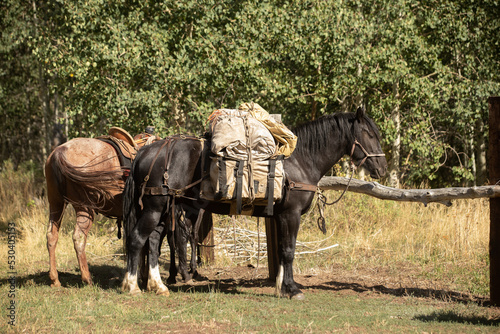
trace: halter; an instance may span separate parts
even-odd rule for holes
[[[351,162],[354,166],[354,164],[352,161],[353,154],[356,146],[357,144],[366,156],[361,160],[361,162],[357,167],[356,165],[357,168],[361,167],[367,159],[367,158],[374,157],[378,157],[385,156],[385,154],[383,153],[368,153],[367,151],[357,139],[354,139],[354,142],[352,147],[350,156],[351,160]]]

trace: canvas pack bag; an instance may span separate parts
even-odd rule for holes
[[[280,144],[268,127],[260,119],[271,119],[267,112],[258,105],[252,105],[252,109],[245,108],[250,104],[245,104],[239,109],[221,109],[214,111],[210,117],[211,147],[212,155],[209,170],[210,177],[204,180],[201,185],[201,197],[205,199],[231,203],[231,214],[251,214],[254,206],[266,206],[265,212],[271,216],[274,202],[281,199],[284,175],[283,160],[286,156],[282,153],[285,147],[289,156],[295,147],[296,137],[290,132],[285,135],[295,140],[291,145]],[[268,124],[278,123],[288,131],[285,126],[280,123],[270,120]],[[255,110],[258,110],[259,116],[255,117]],[[278,130],[283,133],[286,131]]]

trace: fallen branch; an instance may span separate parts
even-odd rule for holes
[[[451,200],[458,199],[492,198],[500,196],[500,186],[454,187],[449,188],[427,189],[400,189],[384,186],[376,182],[368,182],[356,179],[351,179],[348,191],[366,194],[380,199],[397,201],[420,202],[427,206],[428,203],[435,202],[443,204],[447,206],[451,206]],[[323,190],[344,190],[349,182],[349,178],[337,177],[323,177],[317,185]]]
[[[316,253],[327,250],[332,248],[340,246],[338,245],[340,244],[335,244],[324,248],[318,249],[314,251],[304,251],[295,253],[295,255],[306,254],[311,254]]]

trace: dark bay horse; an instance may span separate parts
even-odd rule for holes
[[[344,155],[350,155],[352,160],[367,169],[373,178],[380,178],[386,173],[387,163],[381,148],[379,131],[373,121],[365,115],[364,109],[359,108],[356,113],[342,113],[326,116],[298,127],[292,130],[298,137],[297,147],[291,156],[283,162],[286,178],[282,199],[273,206],[273,217],[277,225],[278,241],[278,253],[280,268],[276,283],[277,295],[303,300],[304,296],[293,279],[293,263],[297,236],[301,217],[309,208],[314,197],[317,183]],[[162,223],[170,219],[175,207],[180,204],[187,210],[195,211],[201,209],[220,214],[229,214],[231,205],[200,199],[199,188],[209,147],[203,138],[191,138],[181,136],[175,139],[157,142],[140,151],[134,162],[124,195],[133,209],[124,211],[124,222],[130,231],[127,240],[127,271],[122,284],[123,290],[134,294],[140,292],[137,282],[137,271],[140,251],[151,233]],[[161,281],[157,266],[150,269],[150,277],[154,277],[157,292],[163,293],[166,288]],[[266,216],[265,207],[255,207],[253,212],[253,216]]]
[[[112,145],[98,139],[88,138],[75,138],[55,148],[48,158],[45,165],[45,172],[50,213],[47,234],[47,246],[49,253],[49,276],[53,286],[60,286],[56,265],[56,259],[55,252],[63,214],[68,203],[72,204],[76,213],[76,223],[73,235],[74,246],[81,271],[82,281],[88,284],[92,283],[85,252],[86,240],[96,213],[101,213],[106,216],[122,219],[122,194],[125,183],[125,170],[121,168],[119,155]],[[135,137],[136,144],[140,147],[148,143],[148,139],[154,140],[153,135],[143,134]]]

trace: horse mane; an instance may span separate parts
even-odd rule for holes
[[[345,136],[352,137],[351,125],[355,117],[355,115],[351,113],[335,113],[337,114],[325,115],[313,121],[300,125],[292,130],[298,137],[297,145],[295,151],[303,155],[314,156],[317,154],[321,153],[321,149],[333,142],[341,142]]]
[[[313,156],[318,154],[322,154],[322,148],[330,146],[334,148],[333,143],[340,143],[346,139],[350,142],[354,141],[352,126],[356,118],[356,113],[337,113],[323,116],[315,120],[298,126],[291,131],[298,136],[298,140],[297,145],[295,150],[302,155]],[[364,119],[374,131],[377,139],[381,139],[375,122],[365,115]]]

